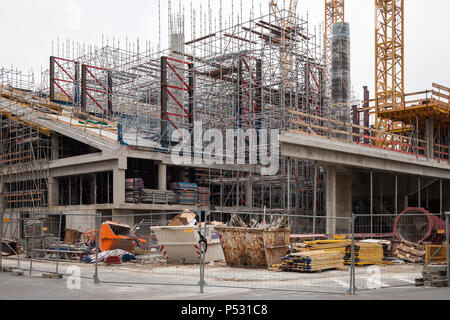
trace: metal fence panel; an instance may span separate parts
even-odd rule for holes
[[[175,285],[198,286],[200,281],[199,267],[200,263],[200,256],[198,252],[198,228],[193,226],[185,227],[166,227],[170,219],[178,214],[176,213],[168,214],[149,214],[105,216],[102,220],[120,221],[131,227],[132,238],[136,239],[138,246],[129,250],[133,256],[131,260],[125,263],[115,265],[101,262],[98,268],[98,278],[100,282],[113,283],[167,285]]]
[[[96,282],[134,284],[199,286],[201,292],[208,287],[223,287],[291,291],[295,292],[350,293],[366,290],[418,285],[417,279],[425,279],[425,285],[438,285],[448,283],[449,256],[448,233],[450,216],[446,213],[446,221],[432,222],[434,229],[429,225],[433,219],[421,213],[411,213],[407,215],[354,215],[350,218],[343,218],[316,216],[284,216],[292,227],[288,236],[285,229],[269,230],[225,228],[216,225],[213,221],[230,213],[207,212],[203,213],[197,212],[195,218],[199,225],[167,227],[168,223],[178,213],[104,216],[75,214],[7,213],[1,215],[0,228],[3,241],[2,250],[10,253],[0,258],[0,267],[43,273],[72,275],[75,267],[79,271],[81,278],[92,279]],[[240,217],[248,224],[258,221],[274,221],[283,215],[257,215],[241,212]],[[427,269],[437,268],[441,266],[446,272],[445,277]],[[115,251],[115,244],[122,248],[127,247],[126,253]]]
[[[17,246],[18,250],[11,250],[10,255],[3,258],[3,265],[7,267],[29,271],[30,276],[33,272],[68,275],[72,275],[75,267],[81,278],[93,279],[95,272],[95,264],[88,264],[86,258],[95,253],[95,245],[96,241],[95,224],[96,216],[79,214],[75,215],[66,215],[59,213],[52,214],[48,213],[34,213],[5,213],[3,217],[2,237]],[[83,232],[66,228],[71,224],[83,225]]]
[[[338,293],[348,293],[350,286],[350,268],[344,265],[344,258],[346,247],[350,242],[342,242],[333,248],[333,239],[329,249],[322,250],[314,250],[313,240],[330,239],[326,232],[327,225],[335,225],[347,228],[349,235],[351,231],[351,218],[332,218],[313,216],[283,216],[290,221],[290,225],[297,226],[294,230],[298,233],[298,237],[291,233],[292,243],[292,250],[289,249],[289,238],[285,249],[285,253],[281,255],[277,250],[280,246],[276,241],[284,237],[284,230],[268,231],[251,229],[237,229],[217,228],[225,254],[225,261],[205,263],[205,279],[207,286],[273,290],[307,292]],[[267,222],[283,215],[276,215],[258,216],[247,213],[241,213],[242,219],[248,222],[252,219],[260,221],[265,218]],[[313,233],[314,226],[323,234]],[[310,246],[306,247],[304,241],[309,241]],[[323,252],[320,257],[316,255],[319,251]]]
[[[354,257],[354,267],[352,267],[355,279],[355,290],[361,290],[380,289],[394,287],[414,286],[419,284],[426,276],[430,265],[445,264],[445,260],[433,259],[436,255],[427,255],[431,248],[436,247],[435,254],[445,246],[446,236],[446,231],[441,229],[444,221],[438,221],[438,216],[416,210],[402,215],[355,215],[355,229],[352,237],[358,237],[358,233],[366,234],[365,240],[355,240]],[[428,284],[426,280],[424,285],[433,285],[440,281],[433,278]]]

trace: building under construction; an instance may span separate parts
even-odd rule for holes
[[[374,100],[365,89],[364,102],[355,102],[351,95],[350,60],[350,25],[344,22],[343,1],[326,1],[327,32],[324,40],[307,21],[290,10],[280,10],[274,3],[270,14],[197,35],[192,31],[192,39],[186,39],[183,14],[173,16],[170,25],[170,49],[154,52],[149,48],[143,51],[107,45],[97,49],[75,48],[74,53],[51,57],[41,85],[37,87],[34,79],[12,69],[0,69],[0,105],[1,191],[6,212],[22,213],[63,212],[66,227],[83,230],[88,224],[82,214],[100,213],[119,222],[135,225],[132,214],[151,214],[162,219],[165,215],[186,209],[210,211],[220,219],[231,213],[287,215],[295,233],[332,233],[346,230],[346,226],[328,226],[324,219],[317,220],[303,217],[349,216],[353,213],[397,213],[411,206],[424,207],[438,214],[450,209],[449,183],[446,177],[423,169],[421,175],[405,174],[396,166],[395,177],[387,168],[375,171],[359,165],[343,168],[340,162],[320,161],[311,156],[295,157],[282,150],[277,175],[261,175],[262,164],[237,164],[238,153],[244,150],[247,161],[252,150],[248,136],[243,147],[233,143],[233,163],[176,163],[171,156],[179,141],[173,141],[174,134],[182,128],[194,136],[200,122],[203,130],[216,129],[225,134],[228,129],[259,133],[264,130],[279,129],[280,135],[297,134],[307,137],[318,137],[344,151],[348,144],[415,158],[421,166],[426,159],[448,174],[450,134],[449,89],[436,83],[433,90],[417,93],[417,98],[404,93],[402,73],[403,47],[398,41],[403,35],[403,24],[394,25],[395,39],[382,39],[382,29],[403,18],[403,1],[381,1],[377,2],[379,34],[377,48],[377,92]],[[174,186],[181,183],[194,184],[208,195],[205,202],[196,197],[186,202]],[[269,149],[272,142],[257,139],[257,146]],[[398,54],[394,55],[387,44],[395,42]],[[202,149],[204,159],[213,156]],[[226,157],[216,150],[214,157]]]

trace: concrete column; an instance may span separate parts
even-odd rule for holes
[[[327,234],[346,233],[351,233],[351,225],[349,219],[336,219],[333,217],[346,217],[350,218],[352,213],[352,179],[350,175],[339,170],[339,168],[333,167],[327,167],[327,190],[326,194],[327,216],[330,219],[327,219],[326,232]]]
[[[59,203],[59,188],[58,179],[53,177],[49,177],[48,182],[48,206],[50,207],[57,206]]]
[[[167,191],[167,165],[163,164],[159,164],[158,167],[158,189],[161,191]]]
[[[409,206],[409,197],[410,196],[406,195],[404,197],[404,210],[408,208]]]
[[[58,160],[59,158],[59,137],[56,133],[52,133],[51,136],[51,160]]]
[[[116,205],[125,203],[125,176],[126,170],[121,170],[117,169],[113,171],[113,185],[112,183],[113,191],[113,203]]]
[[[92,204],[96,204],[97,196],[97,173],[96,175],[95,173],[91,175],[92,187],[90,191],[91,191],[91,202]]]
[[[248,181],[246,185],[246,206],[248,209],[252,209],[253,207],[253,189],[251,181]]]
[[[4,192],[6,192],[5,188],[5,184],[0,179],[0,212],[1,212],[5,211],[6,207],[6,200],[4,196]]]
[[[134,212],[131,210],[112,210],[113,219],[112,217],[113,222],[115,222],[127,225],[131,227],[135,226],[134,225]]]

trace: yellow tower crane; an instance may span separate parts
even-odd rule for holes
[[[392,121],[382,119],[379,115],[380,110],[392,109],[396,109],[404,106],[405,99],[404,88],[404,0],[375,0],[376,10],[375,45],[375,66],[376,70],[375,77],[375,97],[376,101],[375,114],[376,121],[375,128],[387,131],[395,129]]]

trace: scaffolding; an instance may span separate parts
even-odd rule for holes
[[[34,115],[24,102],[28,99],[25,97],[34,91],[34,78],[32,74],[24,74],[13,69],[1,68],[0,99],[0,183],[7,209],[20,212],[37,212],[48,207],[48,186],[49,160],[51,156],[51,144],[50,139],[51,131],[40,125],[38,117]]]
[[[269,14],[243,22],[241,18],[224,27],[221,20],[219,29],[215,31],[201,18],[201,27],[197,29],[195,13],[191,17],[191,40],[186,40],[184,14],[172,15],[170,21],[170,48],[156,53],[147,42],[144,51],[138,45],[126,44],[126,50],[114,44],[96,48],[70,44],[50,57],[49,68],[44,74],[36,95],[59,106],[54,116],[60,120],[93,131],[98,135],[112,138],[129,147],[147,148],[160,152],[170,152],[173,147],[170,134],[179,128],[193,132],[195,122],[202,122],[203,130],[216,129],[224,133],[228,130],[251,130],[276,129],[288,131],[298,128],[296,112],[310,114],[308,125],[317,126],[324,122],[319,117],[327,117],[325,85],[325,70],[322,41],[306,19],[301,18],[291,11],[282,9]],[[315,163],[281,158],[278,175],[267,177],[248,173],[237,165],[234,170],[195,169],[186,171],[187,180],[210,187],[213,192],[213,201],[217,207],[238,211],[242,209],[290,214],[311,214],[324,215],[324,174]],[[38,136],[39,150],[49,148],[42,132],[38,130],[32,134]],[[26,171],[33,171],[40,177],[45,168],[30,162]],[[49,154],[43,151],[38,160],[46,160]],[[312,134],[323,132],[308,126]]]

